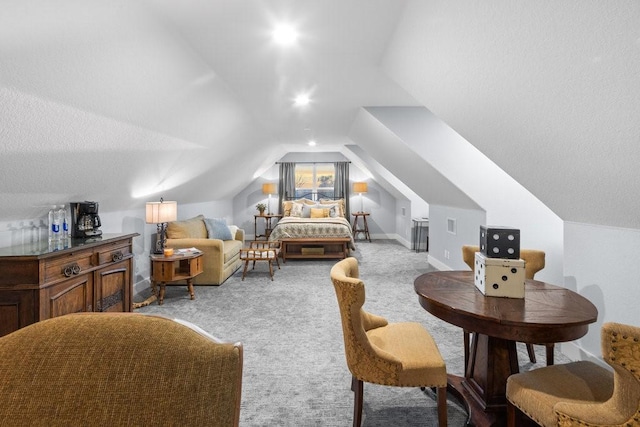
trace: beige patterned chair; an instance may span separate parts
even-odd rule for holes
[[[134,313],[81,313],[57,317],[30,325],[0,338],[0,425],[5,426],[150,426],[154,425],[193,426],[239,426],[243,356],[241,343],[221,343],[195,326],[165,318]]]
[[[395,323],[389,324],[386,319],[366,312],[362,307],[365,301],[365,291],[364,284],[359,278],[358,262],[355,258],[349,257],[335,264],[331,270],[330,275],[335,289],[341,316],[347,365],[352,375],[352,389],[355,394],[353,426],[361,426],[363,397],[363,382],[385,385],[407,387],[436,388],[439,426],[443,427],[447,426],[447,401],[446,397],[447,379],[445,363],[433,338],[419,323],[411,322]]]
[[[545,252],[540,250],[530,249],[520,249],[520,258],[525,261],[525,279],[534,279],[535,274],[545,267]],[[463,261],[474,271],[475,259],[475,253],[480,250],[479,246],[471,245],[464,245],[462,248]],[[554,344],[544,344],[546,348],[546,361],[547,365],[553,365],[554,361]],[[526,347],[531,363],[536,363],[536,359],[532,343],[526,343]],[[469,333],[464,330],[465,350],[465,364],[467,363],[469,354],[468,352],[469,344]]]
[[[613,368],[613,372],[589,361],[581,361],[546,367],[513,375],[508,378],[506,393],[508,401],[508,425],[513,427],[523,425],[523,413],[542,427],[556,426],[564,427],[573,426],[587,427],[604,426],[635,427],[640,426],[640,327],[607,322],[601,329],[601,343],[603,359]]]

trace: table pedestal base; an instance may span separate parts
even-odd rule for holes
[[[468,364],[465,368],[465,374],[464,378],[451,375],[448,376],[450,390],[465,406],[469,414],[467,426],[506,426],[506,382],[508,375],[519,372],[515,342],[480,334],[473,334]]]
[[[448,374],[448,391],[465,409],[468,415],[465,426],[471,427],[474,426],[492,426],[501,427],[506,426],[506,414],[497,412],[486,412],[480,404],[476,400],[464,385],[465,378],[456,375]]]

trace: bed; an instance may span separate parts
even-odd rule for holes
[[[321,199],[317,201],[304,198],[283,202],[283,216],[273,229],[269,237],[269,241],[279,241],[284,262],[289,258],[301,258],[305,259],[318,258],[346,258],[355,247],[352,232],[352,228],[345,214],[344,199]]]

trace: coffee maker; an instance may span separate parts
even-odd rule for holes
[[[71,215],[71,238],[81,238],[101,236],[103,232],[100,230],[101,222],[98,213],[98,208],[99,204],[97,202],[86,201],[82,202],[74,202],[70,203]]]

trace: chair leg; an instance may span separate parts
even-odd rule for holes
[[[547,366],[555,365],[554,364],[554,344],[552,343],[548,343],[550,344],[545,344],[546,350],[546,362]]]
[[[246,274],[249,263],[249,260],[247,260],[246,259],[245,264],[243,271],[242,277],[242,281],[244,281]]]
[[[507,427],[515,427],[516,425],[516,409],[515,407],[511,402],[507,400]]]
[[[352,377],[352,390],[354,393],[354,406],[353,423],[353,427],[360,427],[362,419],[363,395],[363,382],[359,380],[355,377]]]
[[[438,419],[438,423],[439,427],[447,427],[447,387],[446,386],[442,387],[437,387],[437,403]]]
[[[533,344],[527,343],[526,342],[526,347],[529,358],[531,362],[532,363],[536,363],[536,359],[534,351]]]

